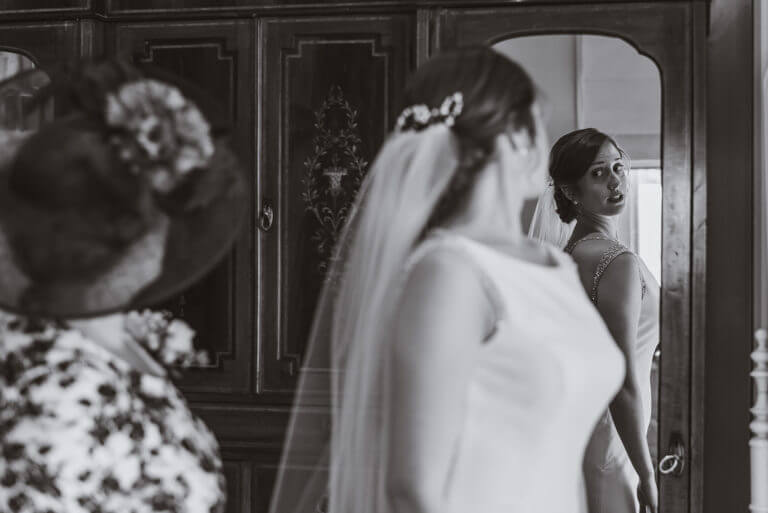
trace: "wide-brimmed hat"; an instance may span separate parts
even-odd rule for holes
[[[177,294],[201,277],[226,255],[238,233],[247,205],[246,187],[238,160],[227,144],[223,110],[196,86],[157,70],[141,69],[118,59],[80,63],[50,76],[39,70],[29,70],[0,83],[0,98],[16,95],[27,98],[23,114],[11,129],[0,119],[0,185],[0,309],[26,315],[57,318],[87,317],[154,305]]]

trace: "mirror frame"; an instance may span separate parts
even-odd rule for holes
[[[706,41],[702,27],[706,14],[705,6],[685,4],[641,4],[617,5],[529,6],[497,8],[440,9],[419,21],[429,28],[429,36],[419,47],[419,63],[440,49],[473,44],[491,45],[510,38],[549,34],[584,34],[616,37],[624,40],[655,63],[659,70],[662,95],[661,158],[663,191],[662,206],[662,257],[660,393],[658,442],[659,457],[667,453],[675,440],[681,440],[687,450],[685,468],[680,476],[659,476],[661,513],[699,512],[703,509],[703,381],[706,250],[706,128],[703,115],[705,103],[703,58],[695,56],[694,48]]]

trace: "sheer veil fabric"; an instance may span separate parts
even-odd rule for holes
[[[566,223],[561,220],[556,211],[556,205],[554,197],[555,185],[549,183],[537,202],[528,233],[530,238],[551,244],[558,248],[564,248],[568,241],[574,229],[576,222]]]
[[[405,261],[422,235],[430,215],[457,168],[458,149],[454,134],[443,124],[437,124],[421,131],[395,132],[384,144],[363,185],[343,231],[318,304],[301,371],[280,466],[269,513],[308,513],[318,511],[333,513],[384,513],[388,511],[386,488],[389,447],[386,428],[390,417],[388,381],[391,320],[403,286]]]

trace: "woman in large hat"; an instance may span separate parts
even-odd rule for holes
[[[33,110],[47,109],[51,102],[57,118],[30,132],[0,133],[0,308],[10,313],[0,324],[0,510],[11,512],[127,512],[131,511],[220,512],[224,507],[224,483],[216,439],[192,412],[168,376],[174,368],[197,360],[188,326],[159,314],[132,312],[169,298],[199,278],[225,255],[237,233],[245,207],[244,186],[236,160],[218,136],[215,110],[191,87],[115,60],[83,65],[56,77],[32,100]],[[31,71],[0,84],[0,90],[40,81],[42,71]]]

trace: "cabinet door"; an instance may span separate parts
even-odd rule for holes
[[[259,196],[262,206],[270,206],[274,213],[273,227],[260,235],[261,281],[259,316],[259,377],[256,387],[258,394],[273,398],[275,404],[290,404],[320,288],[336,237],[360,183],[395,120],[406,75],[413,68],[415,60],[415,22],[410,15],[383,15],[260,20],[259,28],[259,51],[260,75],[258,95],[262,115],[259,138]],[[262,467],[256,471],[256,480],[264,490],[270,490],[275,467]],[[266,505],[269,493],[259,496],[259,510]],[[320,412],[329,399],[320,397]],[[328,428],[319,419],[318,429]],[[323,368],[314,368],[321,375]]]
[[[258,286],[257,274],[258,262],[254,255],[254,227],[251,207],[236,244],[224,261],[199,282],[178,296],[156,307],[167,309],[190,324],[196,332],[195,346],[209,351],[212,357],[211,366],[187,370],[180,385],[195,410],[213,430],[221,444],[228,492],[228,512],[252,511],[249,505],[252,493],[251,466],[259,451],[240,451],[241,445],[253,445],[264,425],[256,426],[250,418],[243,420],[237,412],[253,402],[253,386],[256,373],[254,307],[253,297]],[[242,162],[249,190],[255,186],[254,120],[255,116],[254,87],[253,22],[248,20],[235,21],[122,24],[106,28],[106,52],[130,56],[135,62],[150,64],[176,73],[204,90],[218,103],[223,119],[231,128],[231,141]]]
[[[345,211],[393,121],[406,74],[413,66],[414,22],[407,16],[358,16],[244,20],[215,22],[127,23],[107,29],[106,49],[128,54],[137,61],[152,63],[180,74],[212,93],[226,108],[234,130],[234,143],[244,160],[253,195],[249,219],[230,257],[203,281],[166,305],[198,331],[198,344],[216,354],[213,366],[190,371],[181,385],[197,413],[209,424],[221,442],[229,488],[229,511],[267,511],[306,338],[327,260]]]
[[[701,447],[700,411],[691,411],[700,406],[700,400],[692,397],[692,365],[704,351],[700,344],[702,322],[703,300],[700,292],[694,293],[702,284],[703,274],[705,212],[702,207],[706,192],[696,184],[701,182],[703,161],[694,161],[694,147],[703,148],[703,131],[693,125],[693,101],[704,91],[694,78],[692,42],[694,38],[693,11],[690,5],[637,3],[624,5],[523,6],[491,9],[445,9],[438,13],[434,39],[440,49],[479,43],[490,45],[509,38],[548,34],[591,34],[617,37],[625,40],[656,63],[660,71],[662,99],[662,234],[661,348],[659,400],[658,454],[662,457],[681,447],[687,449],[682,472],[660,476],[660,512],[665,513],[698,511],[698,496],[691,496],[691,490],[698,494],[702,475]]]
[[[209,93],[220,108],[223,120],[232,130],[232,144],[242,160],[248,185],[252,187],[255,180],[254,168],[253,133],[254,106],[252,88],[254,65],[252,51],[252,22],[244,21],[123,24],[114,29],[114,52],[130,56],[134,61],[153,65],[174,72]],[[252,300],[257,284],[255,277],[256,263],[253,258],[253,226],[249,215],[236,245],[227,258],[201,281],[177,297],[161,305],[189,323],[197,333],[197,346],[208,350],[213,357],[210,367],[190,370],[182,382],[182,389],[195,400],[202,393],[208,401],[219,395],[223,401],[237,401],[249,396],[254,378]]]
[[[257,386],[260,393],[290,398],[300,364],[318,293],[338,231],[361,180],[394,121],[405,76],[414,63],[412,18],[407,15],[312,18],[287,20],[273,19],[262,20],[260,27],[263,44],[259,55],[262,76],[259,92],[263,116],[261,142],[259,191],[262,204],[272,206],[276,216],[273,228],[261,236],[263,262],[260,316],[261,334],[259,379]]]

